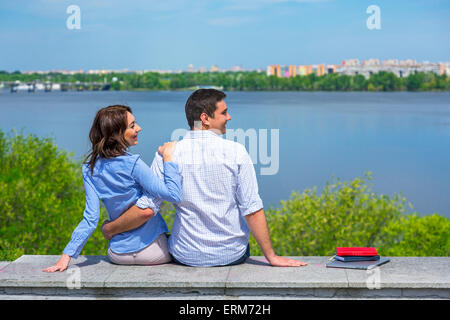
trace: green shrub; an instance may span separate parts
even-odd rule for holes
[[[317,194],[316,188],[306,190],[301,194],[294,192],[289,201],[281,201],[281,208],[269,209],[266,213],[273,246],[276,253],[285,256],[330,256],[334,254],[336,247],[376,247],[381,255],[400,256],[449,256],[450,220],[442,216],[437,215],[421,217],[414,215],[406,215],[406,199],[396,194],[391,198],[385,195],[378,195],[371,191],[371,185],[367,183],[372,179],[370,171],[363,177],[357,178],[350,182],[342,182],[336,179],[333,184],[327,183],[321,194]],[[262,255],[261,251],[253,237],[250,237],[250,244],[253,255]]]
[[[176,211],[172,203],[166,202],[164,201],[160,209],[160,213],[164,219],[168,227],[169,231],[169,233],[172,229],[173,224]]]
[[[387,256],[450,256],[450,219],[436,214],[420,217],[416,215],[410,215],[402,217],[396,221],[390,222],[383,231],[384,236],[379,246],[381,252]]]
[[[51,254],[60,255],[70,239],[71,234],[82,218],[85,202],[85,196],[81,174],[81,163],[72,160],[72,156],[63,151],[59,150],[50,138],[39,138],[33,135],[25,135],[14,131],[6,136],[0,129],[0,260],[13,260],[24,254]],[[83,250],[83,254],[106,254],[107,242],[98,230],[90,238]],[[102,217],[107,217],[103,208]]]

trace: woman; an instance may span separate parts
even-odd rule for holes
[[[164,182],[162,182],[140,158],[127,152],[127,148],[137,144],[138,132],[142,130],[137,124],[130,108],[122,105],[114,105],[99,110],[95,118],[89,134],[92,145],[92,150],[83,166],[83,178],[86,194],[86,205],[82,220],[73,233],[70,241],[58,262],[53,266],[43,270],[47,272],[64,271],[68,266],[72,257],[77,258],[87,240],[96,228],[100,215],[100,198],[108,211],[110,221],[118,218],[122,213],[135,204],[137,200],[145,191],[156,197],[172,202],[179,202],[181,198],[181,178],[179,174],[177,164],[173,163],[171,158],[176,142],[168,142],[158,149],[164,160]],[[142,264],[146,265],[166,263],[170,261],[170,255],[168,251],[166,233],[168,229],[162,216],[157,214],[140,226],[133,230],[118,234],[111,239],[108,248],[108,256],[113,263],[124,264]]]

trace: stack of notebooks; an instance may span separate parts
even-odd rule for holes
[[[327,265],[327,267],[341,268],[362,269],[368,270],[385,263],[389,262],[389,258],[383,258],[378,255],[376,248],[368,247],[336,247],[336,254]]]

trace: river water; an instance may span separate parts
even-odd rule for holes
[[[229,92],[226,100],[232,120],[227,124],[228,133],[247,133],[246,146],[253,158],[261,197],[266,207],[279,206],[280,200],[288,199],[293,190],[301,191],[316,185],[319,191],[334,176],[348,181],[371,170],[373,177],[372,184],[375,192],[392,196],[396,193],[402,193],[420,215],[437,213],[450,217],[450,93],[417,93],[405,92],[383,93],[345,92]],[[27,133],[52,137],[60,148],[73,152],[76,159],[81,159],[89,150],[88,132],[96,111],[102,107],[113,104],[126,104],[131,107],[138,123],[143,129],[139,136],[139,144],[131,149],[131,153],[140,153],[144,161],[150,164],[158,145],[188,128],[184,112],[184,103],[191,92],[107,92],[26,92],[10,93],[5,90],[0,95],[0,127],[5,133],[13,128],[22,129]]]

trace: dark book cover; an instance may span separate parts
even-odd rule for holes
[[[336,260],[344,262],[361,261],[375,261],[380,259],[380,257],[379,255],[373,256],[342,256],[344,257],[338,256],[337,255],[333,258]]]
[[[390,259],[389,258],[381,257],[379,260],[375,261],[359,261],[345,262],[334,260],[328,263],[327,263],[326,267],[337,268],[361,269],[365,270],[369,270],[378,266],[386,263],[390,261]]]

